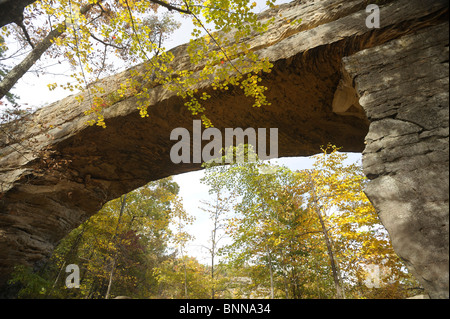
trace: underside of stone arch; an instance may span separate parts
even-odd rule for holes
[[[269,58],[274,65],[273,71],[262,76],[271,106],[252,108],[250,100],[237,88],[222,92],[212,90],[211,83],[201,82],[197,86],[200,92],[207,91],[212,97],[206,104],[206,114],[217,128],[279,128],[279,157],[315,155],[321,145],[331,142],[349,152],[363,152],[364,171],[371,181],[366,191],[390,234],[395,249],[432,298],[448,298],[448,1],[385,1],[380,5],[381,25],[380,29],[368,29],[365,23],[367,1],[322,0],[318,1],[296,1],[260,15],[260,20],[281,14],[266,33],[247,40],[261,56]],[[103,204],[150,181],[181,173],[200,169],[200,164],[173,164],[169,156],[173,142],[169,137],[173,128],[182,127],[192,130],[192,116],[175,93],[160,86],[151,89],[149,118],[139,118],[135,97],[125,98],[105,110],[107,129],[85,126],[89,118],[83,112],[89,108],[88,103],[78,103],[74,95],[43,108],[19,123],[11,123],[3,128],[10,133],[0,136],[0,284],[5,284],[14,265],[25,264],[38,266],[48,258],[56,244],[69,232],[99,210]],[[190,69],[189,60],[184,45],[173,49],[176,69]],[[107,94],[115,90],[130,74],[126,72],[101,80]],[[302,18],[301,26],[294,26],[285,21]]]

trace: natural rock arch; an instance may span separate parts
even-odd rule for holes
[[[345,151],[363,151],[363,163],[366,175],[371,179],[367,192],[391,236],[394,248],[433,298],[448,298],[448,21],[448,0],[427,1],[411,0],[386,1],[381,8],[381,29],[368,29],[365,24],[367,0],[322,0],[291,3],[261,14],[261,20],[281,12],[286,19],[304,19],[299,27],[292,26],[281,19],[276,20],[266,34],[247,39],[260,54],[274,62],[274,71],[263,76],[271,106],[255,110],[238,89],[220,93],[211,90],[209,82],[198,83],[198,88],[211,94],[212,98],[206,103],[207,115],[218,128],[232,127],[279,128],[279,156],[304,156],[314,154],[320,145],[330,142],[343,147]],[[169,139],[171,129],[178,127],[192,128],[192,117],[175,94],[160,87],[154,87],[150,99],[149,119],[139,118],[134,97],[130,97],[105,109],[106,129],[85,126],[88,119],[83,113],[89,106],[77,102],[74,95],[43,108],[21,123],[10,124],[6,129],[18,128],[12,140],[8,134],[1,137],[0,162],[0,278],[3,285],[15,263],[37,265],[49,257],[55,245],[70,231],[100,209],[103,204],[152,180],[201,168],[198,164],[172,164],[169,158],[170,149],[174,142]],[[185,45],[173,49],[177,69],[190,68]],[[102,81],[107,93],[113,91],[128,75],[127,71]]]

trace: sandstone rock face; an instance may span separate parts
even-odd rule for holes
[[[359,96],[359,100],[371,123],[366,140],[367,144],[363,154],[364,173],[372,180],[366,190],[368,196],[378,210],[382,222],[389,232],[396,253],[405,260],[410,270],[429,292],[431,298],[448,298],[449,266],[448,254],[449,248],[449,71],[448,61],[449,51],[449,24],[445,23],[425,30],[416,34],[404,37],[381,46],[365,50],[343,60],[344,69],[353,80]]]
[[[245,39],[261,56],[269,58],[274,64],[273,72],[263,76],[271,106],[255,109],[238,88],[223,92],[213,91],[207,81],[197,84],[198,89],[213,96],[206,104],[206,114],[219,129],[240,127],[279,128],[279,156],[303,156],[315,154],[321,145],[330,142],[343,147],[345,151],[362,152],[367,142],[364,158],[365,173],[373,179],[367,191],[391,235],[396,249],[433,298],[448,296],[448,279],[441,272],[446,262],[448,274],[448,183],[442,182],[442,174],[448,173],[448,127],[441,123],[448,111],[448,95],[441,93],[448,88],[443,69],[448,61],[448,33],[422,46],[414,46],[415,40],[420,44],[426,32],[436,32],[434,28],[443,28],[448,15],[448,0],[423,1],[419,0],[384,1],[381,7],[381,29],[368,29],[365,24],[367,0],[323,0],[319,1],[296,1],[261,14],[260,19],[283,15],[275,20],[267,33]],[[5,283],[13,266],[17,264],[40,265],[50,256],[53,248],[67,233],[99,210],[103,204],[150,181],[176,174],[199,169],[199,164],[173,164],[168,156],[174,142],[169,139],[171,130],[178,127],[191,129],[193,118],[173,92],[159,86],[151,90],[149,118],[141,119],[138,114],[135,98],[131,96],[105,109],[106,129],[85,126],[89,118],[82,113],[90,107],[87,103],[79,103],[71,96],[40,110],[22,122],[9,124],[5,129],[11,133],[0,137],[0,285]],[[101,81],[107,94],[115,90],[130,75],[128,71]],[[187,69],[191,67],[184,45],[174,49],[175,69]],[[300,26],[291,26],[283,18],[290,20],[303,18]],[[386,55],[390,53],[396,58],[390,66]],[[417,73],[411,72],[412,63],[418,64]],[[447,165],[442,158],[447,151]],[[433,251],[423,250],[429,244]]]

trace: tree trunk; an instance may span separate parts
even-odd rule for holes
[[[270,298],[273,299],[274,299],[274,291],[273,274],[272,263],[271,259],[271,255],[268,246],[267,249],[267,253],[269,264],[270,283]]]
[[[51,46],[53,44],[53,40],[61,36],[65,32],[66,28],[65,22],[59,24],[56,28],[49,32],[47,36],[36,45],[34,49],[30,52],[24,60],[13,68],[3,79],[0,83],[0,99],[2,99],[12,88],[17,82],[41,57]],[[83,14],[87,13],[93,6],[93,4],[89,4],[84,6],[80,9],[80,13]]]
[[[328,233],[320,210],[319,208],[316,212],[319,218],[320,223],[323,231],[324,237],[326,243],[328,255],[330,259],[331,266],[336,290],[336,295],[338,299],[345,299],[345,296],[342,288],[340,282],[340,278],[339,271],[336,265],[333,252],[331,241],[328,235]]]
[[[310,173],[309,175],[310,179],[310,186],[312,190],[313,198],[312,199],[315,212],[319,219],[327,248],[327,252],[329,257],[332,270],[333,278],[336,290],[336,297],[339,299],[345,299],[344,291],[341,285],[340,278],[339,270],[336,264],[333,252],[331,240],[328,235],[328,231],[325,224],[321,211],[321,207],[319,205],[317,197],[316,189],[316,185]]]
[[[117,260],[119,255],[119,251],[117,250],[114,256],[110,274],[108,286],[107,291],[105,296],[105,300],[110,298],[110,292],[111,290],[114,273],[116,266]],[[116,241],[117,236],[121,222],[122,217],[123,213],[126,203],[127,194],[125,194],[122,199],[122,202],[120,211],[118,221],[115,232],[112,239],[114,241]]]
[[[77,248],[80,243],[85,230],[85,227],[83,227],[82,231],[78,234],[74,242],[69,250],[65,255],[64,257],[64,261],[61,267],[60,268],[56,278],[52,286],[46,294],[46,297],[48,297],[56,286],[59,280],[61,274],[64,268],[65,267],[70,256]]]
[[[188,295],[187,280],[187,274],[186,265],[184,261],[184,285],[185,295],[185,299],[188,299]]]
[[[113,260],[112,267],[110,274],[109,281],[106,294],[105,297],[105,299],[109,299],[110,297],[110,292],[111,290],[114,273],[116,266],[116,264],[118,256],[118,252],[116,252],[116,253]]]
[[[211,271],[211,282],[212,286],[211,291],[211,299],[215,299],[215,295],[214,280],[214,254],[212,254],[211,263],[212,264]]]
[[[214,272],[216,247],[216,238],[218,225],[219,209],[218,204],[219,206],[219,193],[217,193],[216,204],[216,209],[214,215],[214,226],[213,228],[211,242],[212,242],[211,253],[211,282],[212,286],[211,293],[211,298],[215,300],[215,284],[214,282],[215,276]]]

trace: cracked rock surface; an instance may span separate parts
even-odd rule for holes
[[[371,122],[366,139],[366,145],[363,155],[364,172],[372,180],[365,192],[378,210],[382,222],[389,232],[396,253],[405,260],[410,270],[420,281],[427,290],[432,298],[448,298],[449,266],[449,110],[449,77],[448,70],[449,43],[448,39],[449,25],[446,23],[409,36],[405,36],[381,46],[365,50],[343,60],[345,70],[354,81],[362,106]]]
[[[267,33],[246,39],[254,50],[274,64],[273,72],[263,75],[263,84],[268,87],[267,98],[273,105],[256,109],[237,87],[225,92],[214,91],[208,81],[198,83],[196,88],[213,96],[205,105],[206,114],[223,133],[225,128],[279,128],[279,156],[306,156],[315,154],[321,145],[331,142],[350,152],[363,152],[365,173],[371,180],[367,193],[380,215],[391,236],[395,249],[434,299],[448,296],[448,23],[448,0],[407,0],[383,1],[380,5],[381,29],[368,29],[365,25],[367,0],[320,0],[316,1],[296,1],[262,13],[260,19],[277,16]],[[174,128],[183,127],[191,131],[193,118],[177,95],[161,86],[149,90],[149,119],[139,118],[135,97],[129,96],[105,109],[106,129],[85,126],[90,118],[82,113],[90,107],[87,102],[79,103],[73,95],[43,108],[24,120],[7,126],[11,135],[0,135],[0,286],[5,284],[14,265],[22,264],[40,267],[51,254],[53,249],[65,235],[99,210],[103,204],[150,181],[181,173],[201,169],[199,164],[175,164],[170,161],[170,133]],[[174,69],[191,69],[185,44],[171,50],[175,56]],[[126,71],[100,81],[107,94],[119,88],[130,72]],[[302,25],[290,25],[284,18],[293,21],[302,18]],[[0,295],[8,296],[7,290],[0,288]]]

